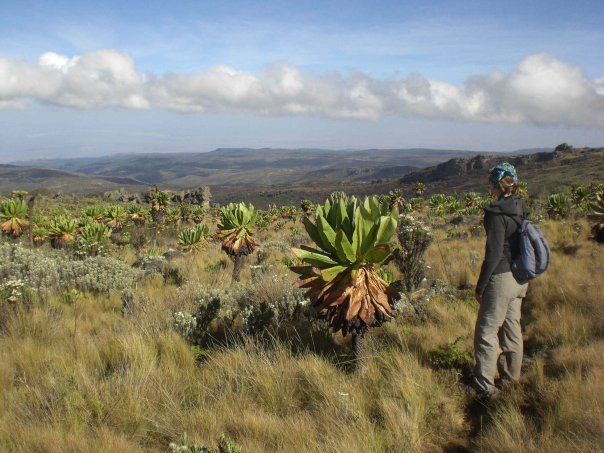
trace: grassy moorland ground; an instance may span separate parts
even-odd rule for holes
[[[168,445],[187,432],[190,444],[214,446],[222,432],[242,446],[244,452],[289,451],[312,452],[411,452],[424,451],[539,452],[602,451],[604,443],[604,247],[588,240],[589,227],[585,219],[545,220],[541,225],[554,251],[549,271],[530,284],[523,317],[527,358],[521,383],[505,388],[500,398],[485,404],[470,400],[457,386],[462,373],[466,373],[477,307],[470,290],[457,289],[477,279],[485,237],[467,235],[463,227],[454,230],[445,219],[432,221],[435,239],[426,253],[428,282],[443,281],[438,292],[427,288],[412,297],[421,302],[404,305],[397,320],[369,332],[367,366],[355,372],[348,339],[329,335],[322,326],[300,315],[267,321],[265,331],[259,315],[254,325],[242,309],[228,333],[214,320],[212,334],[193,348],[174,325],[174,312],[194,312],[214,296],[258,307],[300,299],[286,266],[293,257],[289,247],[308,241],[299,222],[272,223],[256,236],[263,252],[248,258],[250,266],[260,260],[265,266],[260,272],[245,268],[240,284],[231,282],[231,264],[215,241],[199,254],[180,256],[163,265],[163,270],[142,278],[128,267],[138,259],[131,246],[116,247],[106,261],[84,261],[89,270],[67,264],[67,252],[13,246],[7,238],[1,246],[0,276],[4,282],[16,274],[29,277],[32,289],[22,288],[16,302],[2,300],[0,324],[0,450],[43,452],[169,451]],[[176,228],[168,228],[156,238],[158,249],[176,248]],[[392,262],[388,267],[398,279],[398,271]]]

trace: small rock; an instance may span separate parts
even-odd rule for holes
[[[184,255],[181,251],[173,249],[170,249],[164,253],[163,256],[167,261],[171,261],[177,258],[184,256]]]

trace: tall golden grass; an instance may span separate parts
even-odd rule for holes
[[[459,375],[453,370],[435,370],[428,359],[430,351],[461,336],[461,348],[470,351],[477,306],[470,292],[447,291],[422,304],[425,317],[403,317],[369,333],[367,367],[354,373],[346,363],[347,342],[339,337],[334,353],[319,353],[304,334],[289,340],[241,338],[204,351],[199,361],[187,342],[172,329],[171,316],[174,311],[191,311],[193,302],[185,286],[179,290],[155,277],[137,288],[135,308],[124,312],[119,294],[99,296],[86,295],[68,304],[59,294],[30,307],[9,307],[0,334],[0,450],[43,452],[163,451],[185,431],[196,444],[212,445],[221,432],[230,435],[248,452],[285,451],[316,452],[403,452],[460,450],[492,452],[531,451],[602,451],[604,443],[604,248],[586,240],[587,224],[578,235],[572,221],[546,223],[543,228],[554,249],[550,270],[530,284],[523,318],[528,359],[521,383],[505,388],[500,399],[487,404],[480,424],[472,414],[474,406],[457,386]],[[444,280],[454,288],[477,279],[484,238],[446,240],[444,231],[436,231],[437,240],[427,252],[428,277]],[[187,281],[228,288],[232,263],[208,272],[208,265],[224,259],[218,244],[210,244],[206,252],[182,258],[178,265]],[[261,244],[273,243],[266,260],[278,274],[288,272],[280,262],[289,240],[289,224],[282,231],[261,233]],[[259,279],[249,294],[251,302],[278,296],[280,285],[269,279]],[[247,268],[241,279],[251,279]]]

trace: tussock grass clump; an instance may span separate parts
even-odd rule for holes
[[[333,362],[309,351],[298,350],[295,354],[282,341],[259,342],[246,339],[230,345],[207,351],[203,362],[197,363],[186,341],[168,327],[151,331],[133,327],[131,320],[120,315],[118,299],[110,298],[96,305],[91,299],[81,301],[77,333],[73,331],[74,306],[52,301],[48,307],[36,306],[26,313],[34,329],[25,329],[23,316],[13,315],[0,341],[0,383],[3,396],[0,429],[0,443],[12,450],[60,451],[86,449],[100,440],[129,452],[145,448],[162,451],[185,431],[196,443],[210,445],[220,432],[227,433],[248,451],[326,451],[342,448],[352,451],[389,451],[404,446],[404,451],[416,451],[418,447],[443,445],[451,434],[462,436],[465,428],[461,400],[412,354],[370,340],[368,366],[366,374],[355,376],[335,366]],[[149,301],[146,322],[153,320],[149,313],[163,308]],[[52,323],[43,323],[50,308],[57,313]]]
[[[492,421],[476,441],[475,446],[477,450],[498,452],[519,451],[539,452],[544,451],[602,451],[602,439],[604,439],[604,391],[602,370],[598,370],[586,376],[574,372],[566,373],[558,380],[546,380],[539,382],[539,371],[535,374],[524,388],[515,388],[515,393],[509,392],[494,408]]]
[[[554,251],[550,268],[545,274],[530,285],[524,309],[527,313],[527,333],[533,346],[543,348],[568,344],[580,345],[589,343],[593,338],[601,338],[604,334],[604,297],[602,291],[602,271],[604,267],[604,250],[597,246],[592,246],[583,248],[573,257],[572,266],[569,266],[568,257],[563,251]],[[564,224],[550,224],[545,233],[555,237],[570,235],[569,226]]]

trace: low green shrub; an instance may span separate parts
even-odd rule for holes
[[[228,438],[223,434],[217,439],[217,448],[202,446],[195,443],[191,443],[186,432],[181,435],[179,442],[173,442],[169,444],[170,451],[173,452],[198,453],[240,453],[243,451],[241,446],[232,439]]]
[[[182,336],[194,344],[203,345],[209,340],[225,334],[229,335],[246,334],[256,335],[282,328],[294,327],[299,320],[311,318],[308,303],[301,290],[292,285],[287,277],[266,274],[252,282],[240,283],[226,289],[213,288],[207,285],[189,286],[181,288],[181,295],[193,298],[195,306],[194,313],[178,312],[173,314],[173,326]]]
[[[33,249],[27,249],[17,244],[1,244],[0,249],[0,280],[22,280],[24,284],[37,291],[62,291],[66,289],[75,289],[95,293],[108,293],[112,291],[119,291],[132,287],[142,276],[141,271],[132,268],[118,259],[98,256],[77,260],[65,253],[58,251]]]
[[[463,341],[463,337],[459,337],[454,340],[449,339],[446,346],[442,347],[437,347],[429,352],[429,359],[431,364],[438,369],[446,369],[455,370],[467,376],[471,370],[473,361],[473,357],[471,353],[460,349],[458,345]]]
[[[397,232],[397,236],[400,246],[394,253],[395,262],[400,271],[403,275],[403,280],[406,290],[410,291],[417,287],[424,278],[425,268],[425,263],[423,259],[424,254],[433,239],[432,231],[426,225],[410,216],[409,215],[399,216]]]

